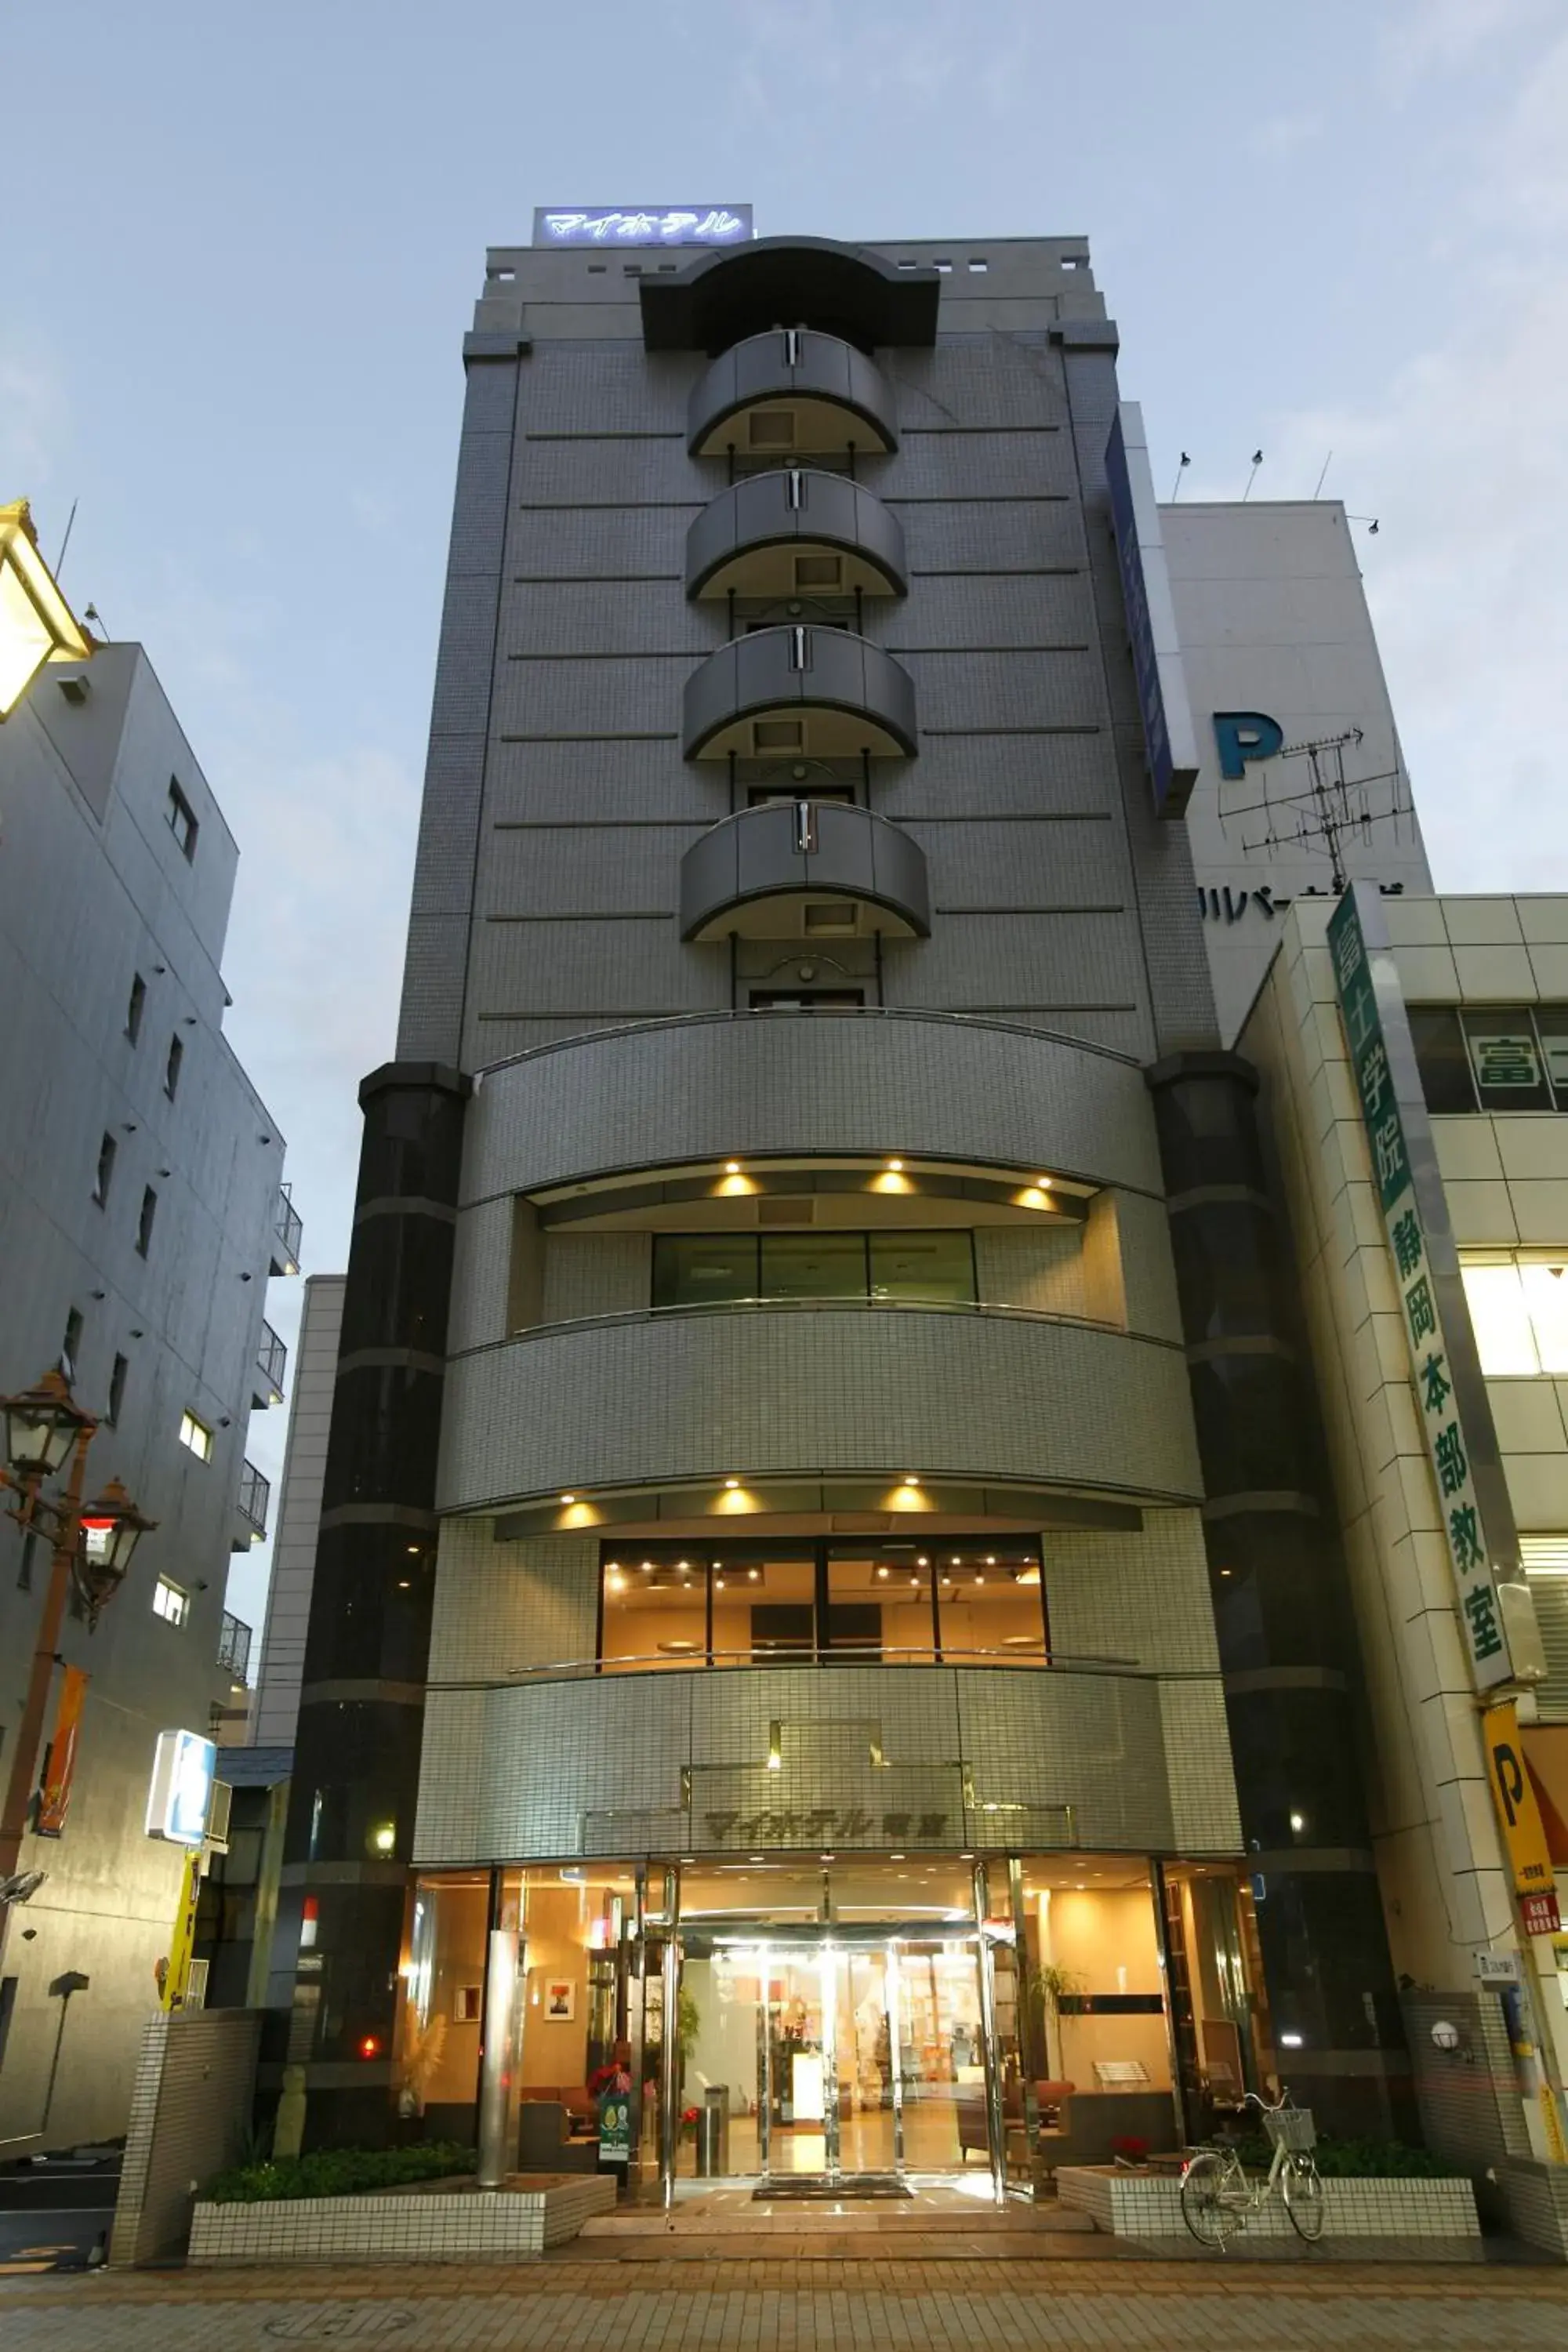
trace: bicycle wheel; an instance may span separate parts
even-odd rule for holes
[[[1182,2180],[1180,2198],[1184,2221],[1191,2234],[1204,2246],[1224,2252],[1238,2221],[1230,2187],[1231,2167],[1227,2160],[1214,2152],[1198,2155],[1189,2166]]]
[[[1297,2151],[1288,2156],[1282,2171],[1280,2184],[1286,2210],[1300,2237],[1312,2244],[1320,2241],[1324,2230],[1324,2200],[1322,2184],[1311,2155]]]

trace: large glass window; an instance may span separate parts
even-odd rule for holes
[[[702,1546],[605,1544],[604,1549],[601,1667],[623,1671],[707,1664],[721,1666],[800,1663],[1045,1663],[1048,1650],[1039,1548],[1027,1538],[946,1536],[834,1543],[714,1542]]]
[[[1461,1271],[1484,1373],[1495,1377],[1568,1374],[1568,1255],[1554,1262],[1523,1261],[1518,1258],[1462,1261]]]
[[[750,1299],[868,1299],[909,1304],[973,1304],[977,1297],[972,1233],[967,1230],[813,1231],[753,1234],[655,1234],[653,1256],[653,1304],[657,1307],[702,1306]]]
[[[1409,1009],[1412,1034],[1426,1108],[1435,1113],[1521,1110],[1568,1110],[1568,1005],[1544,1005],[1462,1009],[1451,1006],[1415,1006]]]

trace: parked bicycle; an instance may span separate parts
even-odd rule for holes
[[[1224,2142],[1196,2150],[1184,2170],[1181,2188],[1182,2216],[1190,2232],[1204,2245],[1225,2252],[1232,2237],[1245,2230],[1247,2219],[1278,2191],[1292,2226],[1303,2240],[1313,2244],[1322,2237],[1324,2223],[1323,2189],[1313,2156],[1315,2132],[1310,2110],[1295,2108],[1285,2089],[1273,2105],[1252,2092],[1247,2095],[1247,2105],[1258,2107],[1274,2153],[1266,2177],[1249,2179],[1235,2144]]]

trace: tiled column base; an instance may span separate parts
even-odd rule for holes
[[[518,2189],[383,2193],[370,2196],[237,2204],[196,2203],[187,2259],[191,2266],[332,2262],[506,2263],[533,2258],[576,2235],[587,2218],[616,2207],[616,2181],[607,2176],[587,2176]]]

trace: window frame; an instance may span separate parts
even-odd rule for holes
[[[111,1131],[106,1129],[101,1136],[91,1195],[94,1203],[102,1209],[107,1207],[112,1185],[118,1152],[118,1140]]]
[[[175,1100],[180,1084],[185,1050],[184,1041],[176,1031],[171,1034],[166,1060],[163,1091],[170,1103]]]
[[[187,1407],[183,1410],[178,1433],[179,1444],[203,1464],[211,1464],[216,1444],[216,1432]],[[197,1433],[205,1441],[205,1444],[194,1442],[187,1431]]]
[[[124,1034],[133,1045],[139,1044],[145,1011],[148,992],[146,981],[140,971],[134,971],[128,997]]]
[[[144,1186],[142,1202],[138,1217],[137,1234],[134,1246],[137,1254],[145,1260],[150,1258],[151,1246],[155,1226],[159,1197],[156,1188],[149,1184]]]
[[[193,864],[200,828],[200,821],[175,775],[171,774],[169,783],[164,818],[187,865]]]
[[[193,1595],[188,1591],[160,1571],[155,1580],[151,1602],[152,1614],[175,1630],[183,1630],[190,1620]],[[161,1606],[165,1595],[174,1606]]]
[[[716,1228],[707,1232],[654,1232],[649,1260],[649,1303],[657,1312],[718,1310],[728,1306],[783,1304],[805,1300],[876,1307],[925,1307],[958,1311],[981,1306],[973,1227],[957,1225],[859,1227],[804,1223],[798,1227]],[[966,1246],[969,1280],[968,1297],[935,1296],[928,1299],[878,1295],[876,1285],[877,1244],[910,1244],[931,1235],[959,1238]],[[704,1242],[751,1253],[753,1287],[727,1297],[708,1298],[661,1297],[661,1254],[671,1254],[671,1245]],[[813,1243],[819,1246],[832,1241],[860,1244],[862,1279],[858,1291],[803,1291],[768,1288],[766,1269],[769,1255],[783,1258],[793,1244]]]

